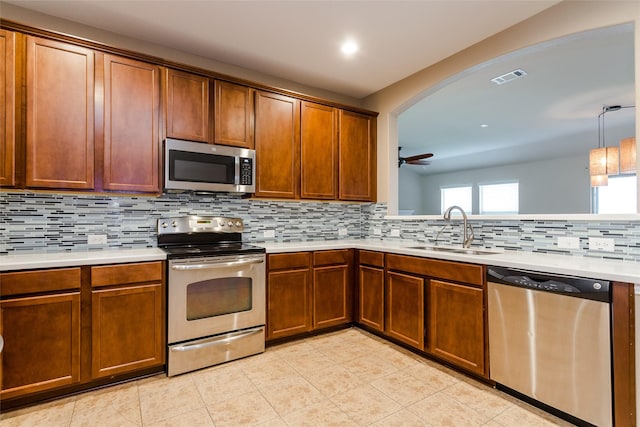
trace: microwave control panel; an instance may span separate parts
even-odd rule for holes
[[[251,185],[253,184],[252,180],[253,176],[253,162],[251,158],[246,158],[242,157],[244,158],[240,158],[240,180],[239,185]]]

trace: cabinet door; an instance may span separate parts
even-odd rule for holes
[[[294,335],[310,331],[312,327],[310,307],[311,299],[311,276],[309,268],[305,269],[269,272],[267,287],[267,339],[272,339]]]
[[[26,123],[26,187],[38,187],[80,189],[92,189],[94,185],[94,54],[91,50],[63,43],[27,36],[27,85],[26,90],[27,100]]]
[[[107,190],[143,192],[159,192],[159,113],[160,109],[159,88],[160,68],[150,64],[109,55],[104,55],[104,162],[103,187]]]
[[[376,168],[375,119],[369,116],[341,110],[339,124],[339,198],[343,200],[366,201],[375,201],[376,195]]]
[[[134,370],[163,364],[165,351],[163,322],[164,318],[162,299],[162,284],[145,285],[97,290],[92,290],[92,378],[105,377]]]
[[[254,147],[253,132],[253,105],[252,90],[248,87],[231,83],[215,80],[214,85],[215,90],[214,103],[215,112],[214,141],[217,144],[253,149]]]
[[[168,137],[204,142],[210,142],[210,108],[209,95],[210,89],[209,78],[202,76],[187,73],[167,68],[166,77],[166,95],[167,99],[166,135]]]
[[[485,375],[485,342],[483,296],[483,290],[479,288],[440,281],[432,280],[430,284],[429,335],[429,352],[458,366],[479,374]]]
[[[300,142],[301,150],[301,198],[322,199],[337,199],[338,175],[337,170],[338,166],[337,109],[309,102],[301,102],[301,138]]]
[[[376,268],[360,265],[359,270],[358,303],[358,310],[357,321],[362,324],[379,331],[384,331],[384,270],[380,268]]]
[[[11,299],[0,301],[0,333],[4,340],[4,348],[1,354],[2,362],[0,375],[2,382],[0,397],[6,399],[80,382],[80,292],[61,294]]]
[[[351,322],[352,318],[352,295],[349,277],[350,275],[350,269],[348,265],[315,267],[313,279],[313,327],[316,329],[344,324]]]
[[[0,186],[12,186],[16,185],[15,169],[16,164],[15,155],[16,152],[15,147],[16,142],[15,137],[15,99],[16,94],[15,89],[15,56],[16,36],[13,32],[0,29],[0,62]]]
[[[424,299],[425,279],[396,272],[387,272],[387,281],[386,330],[387,335],[421,350],[424,350]]]
[[[255,119],[256,178],[256,187],[255,196],[279,198],[297,198],[299,194],[300,169],[299,122],[299,105],[297,99],[265,92],[256,92]]]

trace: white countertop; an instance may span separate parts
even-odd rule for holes
[[[474,255],[432,251],[420,249],[409,249],[410,246],[431,245],[428,243],[406,240],[361,239],[363,240],[341,240],[271,243],[267,242],[255,244],[266,248],[267,253],[275,253],[353,248],[454,261],[523,269],[549,273],[640,284],[640,263],[632,262],[583,257],[535,253],[520,251],[504,251],[488,255]],[[79,252],[45,253],[35,253],[0,256],[0,271],[5,271],[92,265],[149,261],[166,259],[166,253],[157,247],[145,249],[126,249]]]
[[[640,263],[629,261],[610,260],[595,258],[516,251],[498,251],[498,253],[487,255],[473,255],[432,251],[420,249],[410,249],[411,246],[433,246],[429,243],[405,240],[363,239],[361,240],[344,240],[309,242],[271,243],[259,244],[271,253],[353,248],[454,261],[522,269],[564,275],[640,284]]]
[[[91,265],[138,262],[161,260],[166,259],[166,254],[163,250],[156,248],[148,248],[144,249],[121,249],[49,253],[34,253],[0,256],[0,271],[36,269]]]

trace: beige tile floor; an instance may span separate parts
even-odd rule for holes
[[[345,426],[466,426],[511,427],[571,425],[502,393],[358,329],[353,328],[269,348],[263,354],[171,378],[160,375],[27,408],[0,414],[0,426],[73,426],[190,426]]]

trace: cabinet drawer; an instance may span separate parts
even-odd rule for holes
[[[313,253],[313,262],[314,266],[328,265],[345,264],[349,263],[350,259],[350,250],[345,249],[343,250],[338,250],[318,251]]]
[[[0,297],[9,296],[13,295],[37,293],[80,288],[81,278],[81,271],[78,266],[73,268],[68,268],[45,270],[22,271],[0,274]]]
[[[384,267],[384,253],[364,250],[359,250],[359,263],[362,264],[374,266],[379,267]]]
[[[268,257],[268,267],[269,271],[289,269],[310,268],[311,252],[297,252],[293,253],[270,254]]]
[[[151,262],[128,264],[120,264],[91,267],[91,283],[92,287],[115,285],[131,283],[158,281],[162,281],[162,261]]]
[[[483,286],[484,278],[484,268],[480,265],[461,263],[407,256],[387,254],[387,269],[412,273],[424,276],[444,279],[456,281],[478,286]]]

